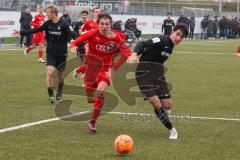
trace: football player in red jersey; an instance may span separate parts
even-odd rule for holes
[[[99,14],[101,14],[101,12],[102,12],[100,8],[97,7],[93,9],[93,19],[86,21],[82,27],[80,31],[80,33],[84,33],[92,29],[98,29],[98,24],[97,22]],[[83,65],[84,66],[80,66],[76,68],[75,69],[73,73],[73,77],[76,79],[79,73],[84,73],[85,66]],[[87,55],[88,51],[89,47],[88,48],[88,43],[86,43],[84,47],[85,48],[85,52]]]
[[[92,115],[89,124],[89,128],[90,132],[94,133],[96,132],[96,128],[95,124],[104,103],[104,92],[111,82],[111,73],[116,70],[126,61],[128,57],[131,57],[132,63],[134,63],[133,59],[134,60],[138,60],[137,55],[133,54],[126,44],[122,39],[120,35],[115,33],[111,31],[111,27],[112,17],[108,14],[100,14],[98,21],[99,25],[99,29],[93,29],[83,34],[78,38],[71,43],[70,48],[71,52],[76,53],[78,44],[87,40],[89,44],[89,50],[86,56],[85,65],[85,69],[86,69],[84,78],[85,88],[88,97],[88,101],[94,103],[94,107]],[[117,62],[114,62],[114,57],[117,55],[121,55]]]
[[[33,44],[32,45],[26,48],[25,48],[24,52],[24,56],[27,57],[29,53],[32,49],[36,48],[37,44],[39,46],[38,55],[38,62],[40,63],[44,63],[46,62],[42,59],[43,53],[43,47],[45,42],[44,35],[45,37],[44,32],[40,32],[33,35],[33,42],[32,40]],[[46,17],[43,14],[43,8],[42,6],[38,6],[38,9],[37,7],[38,14],[35,15],[31,23],[31,28],[37,28],[41,26],[45,21]]]
[[[98,24],[97,22],[99,14],[101,14],[101,12],[102,12],[100,8],[94,8],[93,11],[93,19],[89,20],[85,22],[81,29],[81,32],[85,32],[90,30],[92,29],[96,29],[98,28]]]

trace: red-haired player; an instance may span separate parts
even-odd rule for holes
[[[39,48],[38,53],[38,62],[42,63],[46,63],[45,62],[42,58],[43,54],[43,48],[45,41],[44,36],[45,38],[44,32],[38,32],[40,33],[35,33],[33,36],[33,42],[32,40],[33,44],[32,45],[26,48],[25,47],[24,53],[25,57],[27,57],[29,53],[32,49],[36,48],[37,44]],[[45,21],[46,17],[43,14],[43,8],[42,6],[38,6],[37,10],[38,14],[35,15],[31,23],[31,27],[33,28],[37,28],[41,26]]]
[[[89,103],[91,100],[94,104],[94,108],[89,124],[89,128],[90,132],[95,133],[96,131],[95,123],[101,111],[101,109],[104,103],[104,92],[111,82],[111,75],[112,71],[116,70],[126,61],[129,56],[131,56],[131,59],[138,60],[137,55],[133,54],[126,44],[119,35],[111,31],[111,27],[112,17],[108,14],[99,15],[99,29],[94,29],[87,32],[81,36],[71,43],[70,48],[71,52],[76,53],[78,44],[83,42],[87,40],[89,45],[89,50],[86,56],[85,65],[86,69],[84,78],[85,88],[88,97]],[[113,61],[114,57],[120,54],[121,58],[116,62]]]

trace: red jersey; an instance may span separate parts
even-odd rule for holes
[[[83,32],[90,31],[88,30],[94,29],[98,29],[98,23],[93,20],[89,20],[85,22],[81,29]]]
[[[35,15],[31,23],[31,26],[35,27],[33,28],[40,27],[45,21],[45,16],[42,14],[39,14]]]
[[[122,54],[126,56],[130,56],[131,55],[131,51],[126,44],[122,39],[120,35],[115,33],[117,35],[113,38],[109,38],[104,36],[99,33],[99,29],[93,29],[83,34],[71,43],[70,48],[75,47],[79,44],[87,40],[88,40],[89,48],[88,55],[86,56],[93,56],[99,58],[102,62],[104,64],[102,64],[105,69],[110,67],[113,63],[113,58],[118,54]]]

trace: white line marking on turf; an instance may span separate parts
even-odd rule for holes
[[[19,125],[12,127],[0,129],[0,133],[3,133],[16,130],[30,127],[47,123],[60,120],[66,119],[74,117],[88,113],[92,112],[89,110],[87,111],[80,112],[65,116],[59,117],[57,117],[49,119],[33,122],[20,125]],[[174,118],[191,119],[211,120],[231,121],[240,121],[240,119],[228,118],[210,117],[205,117],[187,116],[175,116],[169,115],[169,117]],[[121,112],[106,112],[109,114],[124,115],[128,115],[145,116],[153,116],[154,114],[141,113],[137,113]]]
[[[206,43],[206,44],[210,42],[211,43],[219,43],[234,42],[239,42],[239,40],[185,40],[182,42],[193,43]]]
[[[221,52],[223,53],[219,52],[201,52],[187,51],[176,51],[176,53],[182,53],[193,54],[197,54],[210,55],[236,55],[233,53],[225,53]]]
[[[0,51],[23,51],[23,49],[18,49],[11,48],[7,49],[0,49]]]
[[[90,111],[85,111],[83,112],[75,113],[70,115],[59,117],[57,117],[49,119],[38,121],[24,124],[20,125],[19,125],[12,127],[1,129],[0,128],[0,133],[3,133],[16,130],[25,128],[30,127],[37,125],[38,125],[51,122],[56,121],[63,119],[66,119],[74,117],[88,113]]]
[[[215,120],[230,121],[240,121],[240,119],[231,118],[227,118],[211,117],[204,117],[188,116],[184,115],[178,116],[169,115],[169,117],[174,118],[190,119],[196,119],[211,120]],[[152,116],[155,114],[140,113],[136,113],[120,112],[107,112],[111,114],[124,115],[132,115],[147,116]]]

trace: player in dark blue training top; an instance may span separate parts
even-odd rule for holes
[[[169,139],[177,139],[178,134],[168,117],[168,114],[171,108],[172,103],[168,85],[165,79],[164,74],[164,68],[163,63],[171,56],[174,46],[180,43],[188,34],[188,27],[184,24],[177,24],[174,28],[170,36],[166,36],[166,35],[153,38],[146,41],[139,42],[134,49],[134,54],[141,55],[140,62],[137,67],[136,74],[136,78],[139,88],[144,96],[145,99],[149,100],[153,107],[157,116],[162,123],[170,130],[170,134]],[[134,60],[130,56],[129,62]]]

